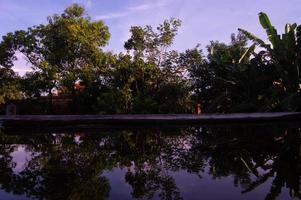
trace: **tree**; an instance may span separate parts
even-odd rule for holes
[[[298,103],[300,109],[300,88],[301,78],[300,74],[301,66],[301,56],[300,58],[301,50],[301,26],[297,26],[297,24],[285,24],[285,34],[280,35],[270,21],[270,20],[266,14],[261,12],[259,15],[259,20],[262,26],[265,30],[267,34],[270,43],[268,44],[251,33],[243,29],[239,29],[241,32],[254,42],[254,45],[261,47],[265,50],[265,55],[266,56],[262,57],[272,64],[277,75],[272,84],[274,85],[275,90],[279,90],[281,87],[281,93],[285,93],[284,98],[277,96],[273,103],[276,107],[280,104],[286,103],[285,110],[294,110],[298,109]],[[254,51],[254,48],[251,49]]]
[[[242,77],[246,67],[239,63],[240,58],[245,50],[247,42],[247,38],[240,34],[236,36],[232,34],[230,44],[221,43],[217,41],[212,41],[207,47],[208,52],[207,59],[204,59],[201,52],[197,49],[186,51],[186,57],[187,57],[185,61],[191,65],[189,69],[194,91],[198,102],[201,103],[205,112],[229,112],[232,107],[242,102],[243,98],[237,91],[243,87],[244,82],[241,80],[246,77]]]
[[[0,66],[0,104],[3,104],[11,100],[16,100],[21,99],[22,95],[21,94],[19,82],[19,77],[17,74],[16,75],[12,69],[6,68]]]
[[[22,95],[21,94],[19,82],[19,76],[10,68],[13,66],[13,62],[16,58],[15,53],[12,49],[13,43],[13,38],[11,34],[7,34],[9,35],[3,37],[1,42],[0,45],[0,104],[3,104],[11,100],[13,100],[20,99]]]
[[[48,17],[48,23],[45,25],[41,25],[30,28],[26,31],[17,31],[14,33],[15,43],[14,49],[19,51],[25,55],[28,60],[33,66],[35,73],[39,73],[40,81],[44,82],[44,88],[48,94],[52,103],[52,89],[65,86],[72,95],[74,104],[76,95],[74,86],[76,82],[80,80],[82,71],[93,73],[96,66],[100,67],[103,53],[100,48],[106,45],[110,36],[107,25],[106,27],[102,21],[92,21],[90,17],[86,16],[84,8],[76,4],[74,4],[69,7],[60,15],[56,14],[51,17]]]
[[[183,77],[185,70],[179,62],[179,53],[175,51],[167,51],[171,46],[181,24],[180,20],[173,19],[166,20],[156,28],[155,32],[151,26],[141,27],[136,25],[130,29],[131,35],[130,39],[126,41],[124,46],[127,51],[127,55],[120,55],[117,62],[112,70],[112,75],[111,79],[114,86],[117,90],[119,96],[123,96],[125,108],[121,109],[125,112],[144,113],[162,113],[187,112],[188,102],[189,98],[188,81]]]
[[[144,58],[146,61],[154,63],[159,67],[161,67],[161,62],[166,58],[167,54],[167,50],[172,44],[180,26],[181,26],[181,21],[172,17],[170,20],[166,20],[156,28],[158,32],[155,32],[151,26],[142,27],[138,26],[133,26],[130,31],[131,35],[130,39],[126,41],[124,45],[125,49],[129,51],[133,51],[134,56],[137,58]]]
[[[211,103],[211,102],[214,97],[213,89],[214,78],[213,71],[208,62],[204,56],[202,50],[198,48],[198,45],[196,48],[187,50],[183,53],[181,54],[180,59],[182,64],[188,71],[191,84],[191,89],[194,95],[193,96],[195,102],[200,103],[204,112],[207,112],[207,109]]]

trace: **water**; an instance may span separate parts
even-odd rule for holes
[[[132,129],[105,130],[97,129],[48,130],[47,132],[2,130],[0,134],[0,199],[8,200],[13,199],[21,200],[34,199],[55,199],[59,200],[70,199],[202,199],[210,200],[227,199],[300,199],[301,151],[300,147],[301,125],[291,124],[271,125],[264,124],[248,126],[231,126],[173,127],[158,129],[148,127]]]

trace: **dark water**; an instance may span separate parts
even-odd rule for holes
[[[301,125],[284,124],[276,126],[262,125],[223,127],[211,126],[156,129],[146,127],[128,130],[98,130],[48,131],[48,133],[13,131],[8,132],[3,129],[0,133],[0,199],[55,199],[59,200],[100,199],[208,199],[216,200],[221,199],[301,199],[301,161],[301,151],[300,147]]]

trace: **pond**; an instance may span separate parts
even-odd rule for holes
[[[291,124],[254,124],[252,125],[222,126],[211,125],[205,126],[172,127],[158,128],[154,127],[120,128],[116,129],[88,128],[64,130],[56,129],[45,131],[25,131],[1,130],[0,135],[0,198],[5,200],[50,199],[62,200],[67,199],[189,199],[250,199],[286,199],[301,198],[300,180],[301,176],[301,151],[300,147],[301,125]]]

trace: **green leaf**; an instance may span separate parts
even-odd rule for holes
[[[276,30],[272,25],[268,17],[265,13],[261,12],[259,14],[259,19],[260,23],[264,29],[265,29],[268,36],[269,41],[272,43],[273,47],[279,46],[279,44],[280,36],[278,35]]]

